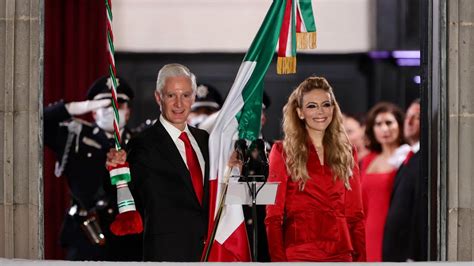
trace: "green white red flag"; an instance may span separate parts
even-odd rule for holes
[[[296,0],[274,0],[267,13],[262,24],[247,53],[242,63],[224,104],[217,118],[216,123],[210,135],[209,141],[210,157],[210,188],[211,193],[210,220],[209,232],[212,233],[209,252],[204,255],[204,260],[224,262],[233,261],[251,261],[249,245],[244,221],[244,217],[241,205],[224,205],[220,208],[227,186],[227,182],[234,182],[230,176],[230,170],[226,165],[234,149],[234,142],[239,139],[254,140],[259,137],[263,92],[263,80],[274,55],[280,37],[280,49],[285,52],[281,57],[292,57],[296,63],[296,14],[298,6]],[[276,71],[280,73],[295,73],[296,65],[293,71]],[[285,69],[292,70],[291,61],[288,68],[282,63]],[[280,32],[285,35],[280,36]],[[284,48],[282,44],[286,44]]]

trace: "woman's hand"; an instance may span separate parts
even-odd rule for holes
[[[240,157],[237,151],[234,150],[231,155],[228,161],[228,167],[231,168],[237,167],[241,173],[243,162],[239,157]]]

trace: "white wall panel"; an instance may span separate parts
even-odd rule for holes
[[[271,0],[113,0],[115,45],[117,51],[148,52],[243,52],[247,50],[272,2]],[[363,52],[371,49],[375,39],[372,28],[374,19],[373,4],[374,0],[314,0],[313,4],[318,30],[318,48],[315,52]]]

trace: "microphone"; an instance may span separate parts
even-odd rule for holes
[[[247,146],[247,141],[243,139],[238,139],[235,144],[235,148],[238,154],[239,159],[243,161],[242,172],[242,176],[239,180],[243,182],[254,181],[252,180],[263,182],[267,180],[269,168],[267,156],[265,148],[265,142],[261,139],[257,139],[251,142],[249,146]]]

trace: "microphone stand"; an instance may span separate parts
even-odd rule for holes
[[[256,201],[257,195],[257,190],[256,183],[257,185],[255,178],[252,178],[251,194],[252,198],[252,214],[253,224],[252,222],[253,230],[253,250],[252,250],[254,262],[258,262],[258,251],[257,247],[258,239],[258,234],[257,207]]]
[[[257,202],[257,197],[259,192],[263,187],[266,183],[265,176],[263,175],[249,175],[246,177],[244,177],[244,182],[246,182],[249,189],[249,193],[251,197],[251,206],[252,228],[252,253],[253,261],[256,262],[258,261],[258,225]],[[263,182],[261,186],[257,188],[257,182]],[[257,181],[262,180],[264,181]]]
[[[258,225],[257,202],[257,197],[260,190],[262,189],[266,182],[266,178],[268,175],[268,163],[264,148],[264,142],[260,138],[252,142],[249,147],[247,147],[245,154],[245,162],[242,173],[244,179],[243,181],[247,183],[249,189],[249,193],[251,197],[252,236],[252,256],[254,262],[258,262]],[[257,187],[257,182],[263,182],[259,189]]]

